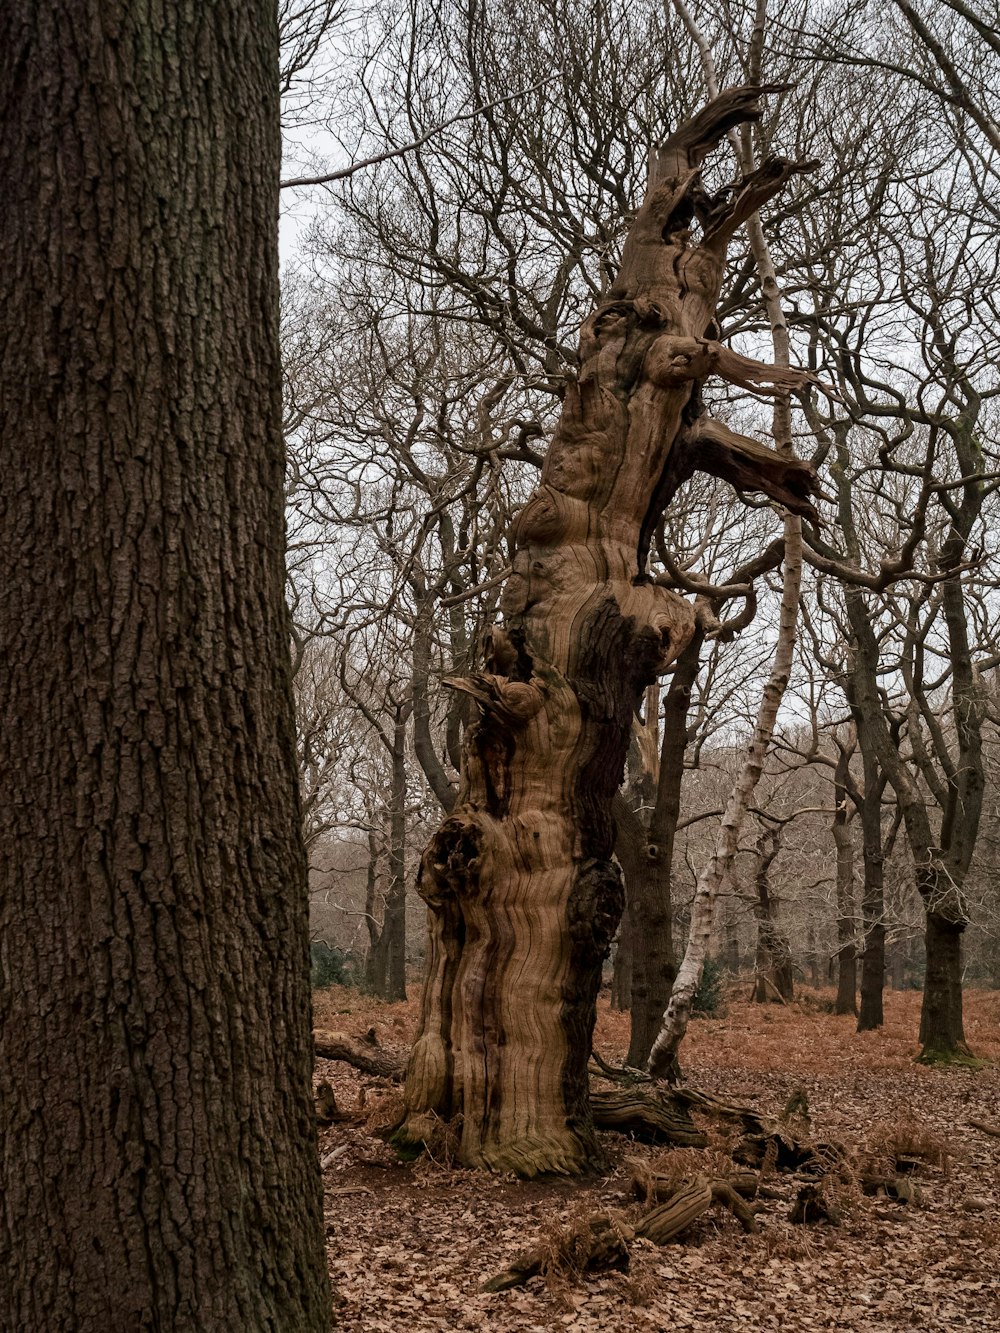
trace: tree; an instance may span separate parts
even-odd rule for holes
[[[745,359],[710,336],[729,241],[737,228],[800,168],[775,158],[731,187],[711,195],[701,179],[704,159],[729,128],[759,116],[763,89],[732,88],[662,142],[654,152],[649,191],[627,238],[618,277],[581,331],[578,375],[570,379],[538,487],[516,520],[513,571],[503,591],[504,626],[493,629],[484,672],[450,682],[477,700],[481,718],[467,733],[462,788],[458,801],[423,855],[418,887],[429,907],[429,959],[420,1033],[409,1064],[402,1140],[422,1141],[437,1117],[463,1111],[462,1160],[526,1174],[580,1171],[600,1160],[589,1109],[587,1068],[601,966],[623,906],[610,805],[621,780],[633,715],[649,682],[690,642],[695,626],[691,607],[647,577],[645,567],[650,538],[674,489],[696,466],[758,488],[803,513],[812,471],[730,431],[703,411],[697,384],[710,373],[772,393],[804,384],[806,374]]]
[[[277,32],[273,3],[221,1],[209,7],[48,1],[2,9],[0,95],[5,128],[0,154],[2,289],[3,468],[0,472],[0,634],[4,643],[0,743],[0,1120],[3,1124],[0,1327],[50,1330],[169,1329],[325,1330],[330,1316],[312,1097],[305,862],[296,781],[284,575],[276,231],[279,154]]]

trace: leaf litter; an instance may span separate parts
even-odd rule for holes
[[[524,1286],[488,1295],[481,1287],[531,1246],[554,1244],[594,1212],[624,1217],[638,1206],[629,1186],[638,1165],[665,1175],[718,1169],[730,1146],[716,1133],[705,1150],[655,1148],[614,1133],[601,1135],[609,1158],[606,1175],[586,1180],[523,1181],[463,1169],[455,1163],[456,1135],[445,1125],[433,1155],[405,1164],[372,1131],[394,1114],[400,1090],[341,1062],[317,1059],[316,1082],[329,1081],[340,1109],[353,1117],[320,1128],[328,1249],[338,1328],[350,1333],[412,1333],[474,1329],[489,1333],[643,1333],[659,1330],[885,1333],[917,1329],[1000,1333],[1000,1141],[969,1122],[1000,1123],[1000,992],[967,994],[967,1037],[985,1067],[945,1069],[915,1065],[919,995],[886,992],[886,1027],[879,1033],[855,1034],[853,1019],[824,1012],[828,995],[806,991],[800,1001],[783,1008],[732,1001],[727,1016],[692,1023],[684,1052],[685,1079],[693,1088],[752,1105],[776,1118],[803,1093],[816,1134],[852,1145],[851,1161],[869,1171],[902,1159],[916,1187],[912,1203],[863,1194],[850,1170],[824,1181],[841,1225],[796,1225],[787,1220],[794,1183],[771,1174],[767,1198],[755,1204],[758,1232],[746,1236],[730,1212],[712,1209],[666,1247],[635,1239],[628,1272],[578,1273],[554,1263]],[[316,1025],[361,1034],[371,1027],[386,1050],[403,1056],[416,1033],[418,987],[407,1004],[386,1005],[338,986],[315,994]],[[628,1042],[628,1015],[610,1011],[602,995],[594,1045],[610,1063],[620,1063]]]

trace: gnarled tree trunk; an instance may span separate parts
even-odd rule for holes
[[[788,387],[803,383],[803,374],[766,367],[738,356],[709,338],[729,240],[737,226],[780,188],[796,166],[773,159],[733,189],[712,198],[703,190],[699,169],[707,153],[731,127],[758,116],[762,88],[728,90],[654,153],[650,188],[626,242],[618,282],[581,330],[579,374],[570,381],[539,485],[514,524],[515,558],[502,603],[505,627],[492,631],[486,673],[450,683],[477,699],[481,718],[468,732],[460,797],[423,856],[418,887],[429,907],[429,949],[421,1032],[410,1060],[401,1139],[420,1142],[437,1116],[463,1111],[462,1160],[526,1174],[579,1171],[600,1161],[589,1105],[586,1071],[602,964],[622,909],[621,877],[613,861],[612,800],[620,782],[632,720],[643,690],[692,637],[694,612],[682,599],[649,581],[644,568],[650,535],[677,483],[698,464],[698,440],[708,439],[716,471],[746,466],[755,484],[803,510],[810,472],[755,446],[747,465],[747,442],[702,417],[696,382],[714,372],[744,385]]]

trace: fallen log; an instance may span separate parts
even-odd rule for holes
[[[313,1029],[313,1041],[315,1054],[323,1058],[344,1061],[368,1074],[398,1082],[402,1081],[405,1071],[404,1060],[362,1039],[353,1038],[343,1032],[320,1029]]]
[[[751,1234],[755,1233],[757,1229],[754,1214],[741,1197],[738,1189],[732,1180],[720,1178],[711,1182],[713,1202],[720,1202],[732,1213],[746,1233]]]
[[[684,1231],[715,1202],[721,1203],[734,1214],[745,1232],[752,1233],[756,1231],[756,1223],[752,1213],[727,1180],[700,1175],[675,1185],[673,1193],[665,1202],[641,1219],[636,1225],[636,1235],[650,1240],[659,1245],[666,1244]]]
[[[631,1190],[644,1203],[661,1203],[667,1201],[677,1190],[677,1176],[652,1170],[645,1162],[636,1161],[633,1166]],[[759,1188],[759,1178],[754,1172],[737,1172],[717,1179],[713,1183],[725,1182],[736,1195],[744,1199],[755,1199]]]
[[[711,1181],[705,1176],[697,1176],[692,1179],[681,1183],[670,1198],[641,1219],[636,1226],[636,1234],[662,1246],[687,1228],[711,1206],[713,1199]]]
[[[591,1093],[590,1103],[595,1125],[600,1129],[629,1133],[641,1141],[687,1147],[704,1147],[707,1141],[705,1135],[697,1129],[685,1104],[669,1092],[642,1088],[632,1088]]]
[[[1000,1125],[995,1125],[976,1119],[970,1119],[968,1122],[969,1126],[991,1136],[1000,1137]]]

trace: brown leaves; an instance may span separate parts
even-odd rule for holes
[[[816,1133],[871,1148],[929,1149],[934,1135],[950,1148],[948,1174],[924,1157],[906,1179],[918,1183],[920,1204],[907,1206],[840,1185],[829,1187],[843,1220],[840,1228],[793,1226],[786,1216],[800,1182],[781,1174],[767,1181],[754,1235],[745,1235],[726,1209],[711,1207],[668,1247],[634,1239],[629,1272],[575,1276],[570,1265],[509,1291],[484,1295],[480,1285],[526,1249],[579,1227],[581,1217],[636,1208],[628,1196],[634,1165],[641,1161],[652,1177],[718,1176],[745,1124],[735,1121],[724,1139],[713,1126],[724,1122],[692,1108],[711,1140],[708,1148],[650,1149],[612,1132],[601,1135],[614,1165],[607,1176],[586,1182],[520,1182],[443,1165],[404,1165],[358,1121],[321,1129],[331,1270],[341,1298],[337,1326],[345,1333],[553,1333],[656,1333],[665,1328],[691,1333],[744,1333],[748,1329],[789,1333],[903,1333],[913,1329],[980,1330],[994,1326],[1000,1263],[1000,1150],[996,1139],[968,1126],[969,1119],[1000,1123],[1000,1073],[995,1066],[977,1071],[940,1071],[912,1065],[921,996],[888,992],[886,1031],[858,1036],[850,1019],[817,1012],[733,1003],[725,1020],[705,1019],[692,1027],[688,1065],[694,1084],[730,1102],[750,1101],[776,1121],[796,1088],[805,1088]],[[418,1003],[386,1006],[338,988],[316,996],[317,1022],[359,1033],[374,1022],[382,1045],[399,1050],[412,1039]],[[321,1061],[316,1077],[330,1081],[340,1107],[355,1108],[362,1087],[370,1107],[393,1096],[391,1085],[341,1063]],[[1000,996],[969,992],[966,1017],[977,1051],[1000,1056]],[[627,1043],[628,1016],[609,1012],[602,1001],[597,1028],[602,1052],[619,1065]]]

